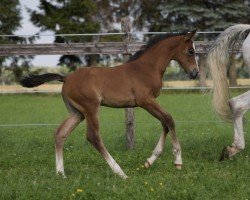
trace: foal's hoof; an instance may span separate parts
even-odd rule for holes
[[[181,170],[182,168],[182,164],[175,164],[176,169]]]
[[[144,165],[146,167],[144,168],[149,168],[151,165],[147,160]]]
[[[229,148],[230,147],[224,147],[222,151],[221,156],[219,161],[223,161],[227,159],[229,159],[229,153],[230,155]]]
[[[126,180],[126,179],[130,178],[128,176],[124,174],[122,177],[122,178]]]
[[[57,172],[57,175],[62,178],[65,179],[67,178],[63,172]]]
[[[118,176],[125,180],[129,178],[126,174],[122,173],[117,173],[117,175],[120,175]]]

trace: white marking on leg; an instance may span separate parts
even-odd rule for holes
[[[151,166],[159,156],[162,152],[164,148],[167,134],[163,133],[162,133],[160,138],[150,158],[148,158],[146,164],[145,162],[145,167],[147,168]]]
[[[124,172],[123,172],[121,168],[116,162],[111,155],[107,152],[106,151],[106,156],[104,156],[105,159],[108,164],[111,168],[113,172],[117,174],[121,177],[125,179],[128,178]]]
[[[62,154],[60,152],[56,151],[56,170],[57,174],[63,174],[61,175],[65,176],[64,170],[63,159]]]
[[[172,138],[172,142],[173,154],[175,159],[174,163],[177,169],[181,169],[182,163],[183,165],[181,151],[181,146],[178,139],[176,134],[174,130],[171,130],[170,133]]]
[[[175,162],[174,162],[176,166],[180,165],[181,166],[183,164],[182,159],[181,153],[181,149],[177,149],[173,148],[173,154],[175,158]]]

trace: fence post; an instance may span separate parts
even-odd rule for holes
[[[206,55],[202,53],[200,54],[199,55],[199,64],[198,62],[199,68],[199,76],[200,74],[199,81],[199,86],[201,87],[205,87],[207,86],[206,81],[206,72],[207,70],[205,66],[206,66],[205,59],[206,59]]]
[[[134,109],[132,108],[126,108],[125,110],[125,114],[126,132],[126,145],[127,149],[132,149],[135,147],[134,134],[135,130],[134,113]],[[126,33],[127,34],[123,37],[123,41],[126,46],[130,41],[131,39],[130,37],[131,27],[131,23],[129,17],[123,17],[121,21],[121,25],[122,31]],[[127,53],[125,54],[123,54],[123,62],[124,62],[128,61],[131,54]]]

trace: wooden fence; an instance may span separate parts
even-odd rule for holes
[[[126,42],[103,42],[81,43],[65,43],[43,44],[0,44],[0,56],[9,56],[26,55],[24,56],[33,55],[73,55],[96,54],[132,54],[139,50],[145,43],[143,42],[131,42],[124,43]],[[212,42],[195,41],[196,53],[200,54],[201,53],[206,53],[211,43]]]

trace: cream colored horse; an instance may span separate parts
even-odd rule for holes
[[[245,145],[243,129],[243,116],[246,111],[250,108],[250,91],[238,96],[231,99],[229,97],[229,89],[227,77],[227,69],[229,64],[230,52],[233,48],[235,42],[240,39],[244,40],[242,47],[243,55],[243,59],[246,66],[250,69],[250,25],[244,24],[239,24],[230,27],[225,30],[221,33],[213,44],[208,53],[206,61],[207,65],[210,69],[213,82],[213,104],[216,111],[221,118],[225,120],[233,123],[234,129],[234,140],[231,146],[226,146],[223,150],[220,160],[231,157],[245,148]]]

